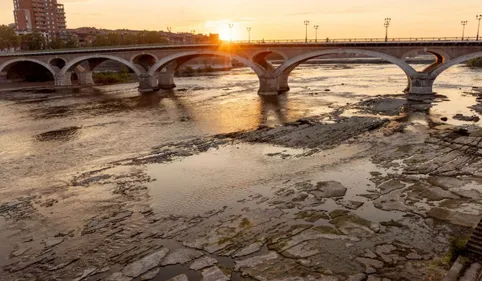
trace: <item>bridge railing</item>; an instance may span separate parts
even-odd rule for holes
[[[120,45],[112,46],[87,47],[67,49],[56,49],[29,51],[24,51],[2,52],[0,49],[0,56],[17,56],[23,54],[46,54],[64,52],[74,53],[77,52],[100,51],[131,50],[147,48],[166,47],[170,47],[174,46],[181,47],[189,47],[194,45],[199,47],[206,46],[216,46],[220,44],[296,44],[302,44],[306,43],[311,44],[327,44],[374,43],[383,43],[390,44],[394,43],[427,42],[444,42],[451,43],[480,42],[482,45],[482,37],[477,41],[477,37],[407,37],[405,38],[339,38],[331,38],[309,39],[291,39],[269,40],[252,40],[222,41],[218,44],[201,44],[193,42],[174,42],[159,44]]]
[[[330,38],[308,39],[306,42],[306,39],[292,39],[270,40],[241,40],[233,41],[233,43],[243,44],[276,43],[281,43],[285,44],[290,43],[296,44],[305,43],[317,43],[321,44],[332,43],[389,43],[394,42],[398,43],[411,42],[482,42],[482,36],[478,41],[476,37],[411,37],[407,37],[405,38],[387,38],[389,39],[381,38]]]

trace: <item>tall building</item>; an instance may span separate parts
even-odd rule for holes
[[[66,18],[63,4],[58,4],[56,0],[14,0],[14,13],[16,29],[19,34],[27,34],[37,30],[42,33],[50,40],[56,37],[63,37],[66,33]]]

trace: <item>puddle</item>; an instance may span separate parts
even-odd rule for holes
[[[376,190],[376,184],[371,181],[372,175],[369,173],[375,171],[381,173],[381,176],[385,176],[388,174],[396,174],[397,172],[391,169],[380,169],[367,158],[363,158],[324,169],[320,173],[319,177],[314,179],[313,182],[320,181],[337,181],[347,188],[347,192],[343,200],[349,200],[353,201],[364,202],[364,205],[358,209],[353,211],[352,212],[363,218],[367,219],[374,222],[381,222],[401,219],[405,213],[396,211],[386,211],[375,208],[372,201],[359,195],[370,193],[369,190]],[[336,209],[345,209],[343,206],[339,205],[332,199],[327,199],[325,203],[319,207],[323,210],[332,211]]]
[[[153,279],[153,281],[166,281],[170,279],[179,275],[184,274],[186,275],[189,281],[199,281],[203,278],[199,272],[192,270],[190,270],[188,266],[178,265],[174,265],[170,266],[160,267],[160,271],[156,278]]]
[[[402,219],[404,213],[393,211],[384,211],[375,208],[370,200],[360,195],[376,188],[375,184],[370,181],[372,171],[378,171],[383,175],[396,172],[392,170],[381,170],[368,159],[360,159],[325,168],[319,168],[329,163],[338,161],[329,157],[335,150],[322,152],[311,157],[295,157],[303,153],[303,149],[290,149],[283,147],[276,147],[266,144],[240,144],[232,146],[228,146],[166,164],[154,164],[149,166],[147,170],[148,175],[157,180],[149,184],[152,208],[158,213],[164,215],[197,215],[226,207],[234,209],[240,204],[238,200],[247,198],[254,194],[260,194],[271,198],[278,187],[273,188],[272,183],[279,180],[280,184],[287,179],[292,179],[292,183],[309,179],[313,182],[322,181],[336,181],[348,188],[345,200],[359,201],[366,203],[354,212],[362,217],[378,222]],[[330,211],[344,208],[329,198],[320,208]],[[343,157],[341,152],[337,157]]]
[[[227,146],[166,164],[155,164],[148,167],[147,174],[157,180],[149,184],[153,209],[161,214],[182,215],[195,215],[233,205],[241,198],[245,198],[252,192],[260,192],[259,188],[269,189],[258,184],[285,174],[286,168],[294,166],[302,160],[286,161],[283,158],[303,153],[303,150],[272,146],[267,144],[239,144],[232,146]]]

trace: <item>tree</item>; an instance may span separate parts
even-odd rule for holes
[[[65,42],[59,38],[57,37],[48,42],[48,47],[51,49],[61,49],[65,48]]]
[[[148,44],[163,43],[167,43],[167,39],[155,31],[143,31],[138,34],[138,44]]]
[[[13,48],[18,47],[19,43],[19,39],[17,35],[16,34],[14,29],[5,25],[0,25],[0,50]]]
[[[32,33],[22,36],[21,41],[21,46],[22,50],[40,50],[45,49],[46,45],[46,41],[44,36],[40,33],[40,32],[36,31]]]
[[[77,48],[79,45],[78,41],[75,37],[70,34],[69,34],[66,41],[65,42],[65,48]]]

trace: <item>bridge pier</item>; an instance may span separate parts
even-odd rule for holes
[[[82,71],[84,72],[80,72],[76,73],[78,78],[79,84],[83,86],[90,86],[95,85],[93,78],[93,72],[91,71]]]
[[[161,89],[172,89],[176,87],[176,85],[174,82],[174,72],[159,72],[158,79],[158,87]]]
[[[433,89],[433,85],[435,80],[435,78],[430,75],[426,73],[419,73],[419,74],[415,76],[411,76],[409,79],[409,87],[408,92],[409,96],[414,96],[414,97],[418,96],[423,99],[423,97],[432,96],[434,95]]]
[[[0,84],[5,83],[7,83],[8,79],[7,78],[7,72],[0,72]]]
[[[55,75],[55,86],[59,88],[70,87],[72,86],[71,75],[73,74],[69,71],[70,72],[67,72],[63,75],[59,74]]]
[[[286,92],[290,90],[288,83],[289,74],[282,74],[281,76],[273,77],[259,77],[260,86],[259,89],[258,94],[261,95],[267,96],[271,95],[275,95]]]
[[[282,75],[278,77],[278,81],[279,85],[278,90],[280,93],[288,92],[290,89],[289,85],[288,84],[289,74],[282,74]]]
[[[139,82],[139,86],[138,88],[139,92],[144,93],[146,93],[158,91],[158,80],[154,77],[148,74],[141,74],[138,78]]]
[[[279,77],[259,77],[260,86],[258,92],[259,95],[268,96],[274,95],[278,95],[280,92],[280,81]]]

